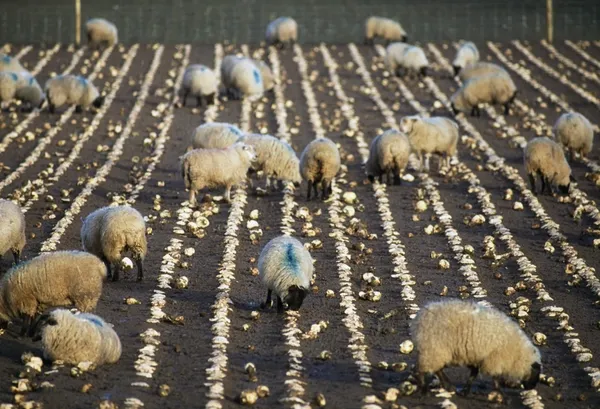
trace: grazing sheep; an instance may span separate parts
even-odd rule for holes
[[[182,88],[184,93],[183,98],[182,105],[185,106],[187,98],[190,94],[197,99],[197,106],[202,106],[203,100],[207,106],[214,104],[214,100],[218,90],[218,81],[214,72],[209,68],[203,65],[197,64],[187,66],[182,83]]]
[[[405,69],[408,73],[414,73],[424,77],[427,76],[427,68],[429,64],[427,58],[423,49],[417,46],[408,46],[404,51],[401,61],[401,67]]]
[[[105,98],[99,95],[97,88],[84,77],[72,75],[59,75],[48,80],[45,85],[45,94],[46,92],[50,112],[54,113],[56,107],[60,107],[64,104],[76,104],[76,112],[82,112],[83,107],[88,107],[92,105],[97,108],[101,106]]]
[[[369,157],[366,163],[366,173],[370,181],[373,182],[375,177],[379,177],[379,182],[383,184],[383,174],[387,175],[387,183],[392,184],[392,174],[394,183],[397,185],[401,184],[401,174],[407,166],[409,156],[411,152],[411,148],[410,143],[406,135],[394,129],[390,129],[375,138],[370,145]]]
[[[0,73],[0,102],[7,103],[15,99],[22,101],[30,109],[41,106],[44,102],[45,96],[39,84],[33,76],[28,71],[12,72],[5,71]],[[26,110],[25,105],[22,110]]]
[[[411,333],[418,355],[416,369],[423,393],[426,393],[425,374],[436,374],[445,389],[450,390],[450,383],[443,371],[444,367],[457,366],[468,366],[472,372],[464,389],[465,394],[469,393],[473,382],[480,371],[494,378],[495,389],[499,389],[499,377],[515,383],[522,382],[526,389],[533,389],[539,380],[541,369],[541,359],[540,352],[515,322],[498,310],[468,301],[456,300],[430,302],[420,310],[411,326]]]
[[[407,34],[399,23],[388,18],[372,16],[366,20],[365,27],[365,44],[372,45],[374,42],[375,37],[380,37],[388,43],[394,41],[399,41],[406,42],[408,38]]]
[[[270,187],[270,177],[285,182],[292,182],[295,186],[299,186],[302,179],[299,168],[299,160],[294,150],[288,143],[284,141],[269,135],[250,134],[243,138],[243,142],[254,147],[257,157],[255,162],[252,167],[256,171],[263,171],[267,179],[266,181],[267,187]]]
[[[271,69],[264,61],[260,60],[252,60],[259,69],[262,77],[265,91],[271,91],[274,87],[275,82],[273,73]]]
[[[427,118],[414,115],[401,118],[400,130],[407,135],[411,145],[412,151],[416,153],[420,161],[420,170],[429,171],[429,154],[437,154],[446,159],[446,166],[450,166],[450,158],[457,156],[458,130],[458,124],[454,121],[445,117],[433,117]],[[442,158],[439,161],[438,170],[442,165]]]
[[[99,48],[102,46],[109,47],[118,43],[118,31],[115,25],[107,20],[102,18],[94,18],[86,21],[86,28],[88,44],[92,49]]]
[[[227,95],[231,95],[232,81],[232,73],[233,69],[238,63],[244,59],[244,57],[239,57],[235,55],[225,55],[222,61],[221,66],[220,71],[221,69],[221,81],[225,88]]]
[[[542,185],[541,192],[547,191],[548,194],[553,195],[553,186],[557,186],[559,190],[562,194],[568,194],[571,181],[574,181],[571,175],[571,169],[565,157],[562,147],[557,143],[546,137],[538,137],[529,141],[526,146],[524,152],[524,160],[525,166],[529,179],[532,193],[537,194],[535,184],[535,179],[536,175],[540,176]]]
[[[20,207],[9,200],[0,199],[0,257],[10,250],[14,258],[15,265],[20,262],[20,255],[26,243],[25,228],[25,217]]]
[[[328,198],[332,191],[331,184],[332,180],[338,172],[341,166],[341,160],[338,148],[329,138],[318,138],[309,143],[305,148],[301,155],[300,162],[300,169],[302,177],[308,182],[307,201],[311,199],[311,189],[314,189],[315,198],[318,196],[317,184],[321,182],[322,192],[322,199]]]
[[[266,31],[266,41],[267,45],[275,45],[281,48],[284,48],[285,43],[289,43],[292,45],[297,42],[298,36],[298,27],[296,21],[290,17],[279,17],[268,24]]]
[[[228,89],[232,98],[239,99],[243,96],[248,96],[254,98],[260,97],[264,91],[264,84],[260,69],[255,64],[251,59],[242,59],[235,64],[231,70],[230,76],[227,80],[227,82],[230,86]]]
[[[80,251],[60,251],[58,252],[44,253],[32,259],[17,265],[9,270],[0,280],[0,327],[15,319],[24,319],[20,335],[25,335],[29,328],[39,308],[43,309],[55,306],[66,306],[73,305],[83,312],[89,312],[95,309],[102,290],[102,284],[107,275],[106,265],[97,257],[89,253]]]
[[[576,152],[582,159],[591,152],[593,143],[594,131],[590,121],[582,114],[575,112],[568,112],[560,116],[553,127],[554,138],[564,146],[569,153],[570,161],[573,161]]]
[[[138,269],[138,281],[143,280],[143,261],[147,253],[146,228],[143,216],[135,209],[129,206],[117,206],[113,207],[104,207],[96,210],[88,215],[83,222],[80,233],[82,241],[82,245],[85,250],[97,256],[105,263],[109,278],[116,282],[119,278],[119,267],[124,253],[130,251]],[[111,271],[111,265],[115,266],[114,274]]]
[[[282,312],[289,309],[295,311],[299,310],[308,292],[314,269],[312,257],[307,249],[297,239],[287,236],[279,236],[268,242],[261,252],[258,262],[258,267],[261,279],[268,289],[266,301],[262,307],[270,308],[272,304],[272,291],[277,297],[277,312]]]
[[[465,82],[473,78],[482,76],[486,76],[494,74],[503,74],[510,77],[507,71],[502,67],[496,64],[487,62],[481,62],[481,61],[474,64],[466,66],[463,66],[458,75],[461,81]]]
[[[386,53],[384,58],[384,62],[388,71],[392,74],[397,76],[401,76],[400,69],[402,65],[402,59],[405,51],[410,45],[406,43],[402,42],[396,42],[389,44],[386,48]]]
[[[461,70],[462,69],[468,66],[470,66],[478,62],[480,57],[479,52],[476,46],[473,42],[464,42],[457,51],[455,58],[452,64],[454,69],[454,75],[458,75]]]
[[[95,365],[110,364],[118,361],[122,352],[122,346],[119,337],[112,327],[97,315],[84,313],[74,315],[71,311],[64,309],[57,309],[40,316],[36,323],[34,333],[32,333],[33,341],[41,340],[45,359],[53,361],[60,360],[67,364],[76,365],[82,362],[91,362]]]
[[[239,142],[227,148],[223,149],[196,149],[187,153],[180,158],[181,162],[181,170],[186,189],[190,190],[189,202],[193,207],[196,203],[196,192],[206,187],[213,188],[211,187],[226,186],[225,197],[227,202],[231,202],[230,196],[231,186],[242,184],[245,179],[252,162],[256,159],[256,153],[253,147]]]
[[[484,103],[493,104],[499,104],[504,106],[504,115],[509,115],[510,111],[510,106],[516,97],[517,91],[515,84],[510,77],[503,74],[494,74],[485,76],[478,76],[467,81],[451,96],[451,103],[452,109],[455,115],[459,112],[471,111],[472,116],[480,116],[480,111],[479,104]]]
[[[0,52],[0,72],[8,71],[9,72],[16,72],[27,71],[21,64],[19,60],[15,57],[13,57],[4,53]]]
[[[227,123],[212,122],[203,124],[197,127],[192,135],[192,145],[193,149],[221,149],[226,148],[241,140],[244,134],[237,126]]]

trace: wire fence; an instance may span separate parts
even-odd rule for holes
[[[476,41],[539,40],[546,36],[546,0],[369,0],[355,1],[333,0],[216,0],[133,0],[123,1],[81,0],[82,22],[93,17],[104,17],[118,25],[120,42],[201,43],[214,43],[218,41],[257,43],[263,40],[265,28],[269,21],[283,15],[294,17],[299,25],[300,43],[343,43],[362,40],[364,35],[364,20],[371,15],[385,16],[400,21],[410,36],[410,41],[444,41],[467,39]],[[75,41],[75,0],[0,0],[0,35],[3,42],[22,43],[59,42],[68,43]],[[554,0],[554,39],[600,40],[600,0]]]

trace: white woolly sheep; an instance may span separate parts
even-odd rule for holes
[[[117,362],[122,354],[122,346],[119,337],[112,327],[97,315],[85,313],[75,314],[65,309],[57,309],[40,316],[36,322],[32,341],[42,341],[42,346],[45,359],[52,361],[60,360],[67,364],[76,365],[82,362],[91,362],[95,365],[110,364]]]
[[[421,170],[429,171],[429,154],[436,154],[440,156],[438,169],[442,166],[442,157],[445,158],[446,166],[450,166],[450,158],[457,156],[457,146],[459,133],[458,128],[458,124],[454,121],[445,117],[431,117],[427,118],[414,115],[401,118],[400,130],[407,135],[413,152],[415,152],[420,160]]]
[[[129,206],[117,206],[113,207],[104,207],[96,210],[88,215],[83,221],[80,233],[83,249],[99,257],[106,265],[109,278],[116,282],[119,278],[120,263],[125,252],[131,252],[138,269],[138,281],[143,280],[143,261],[147,252],[146,228],[143,216],[135,209]],[[112,264],[115,268],[113,273],[111,269]]]
[[[243,142],[254,147],[257,157],[252,167],[255,171],[263,171],[267,179],[266,181],[267,187],[270,187],[270,178],[285,182],[291,182],[298,187],[302,179],[299,168],[299,160],[294,150],[288,143],[284,141],[269,135],[253,134],[249,134],[242,138]]]
[[[476,77],[486,76],[494,74],[503,74],[510,77],[509,73],[505,69],[499,65],[492,63],[480,61],[474,64],[462,67],[458,74],[461,81],[464,82]]]
[[[20,262],[20,255],[26,243],[25,228],[25,217],[20,207],[11,201],[0,198],[0,257],[7,253],[10,249],[14,258],[15,265]]]
[[[244,57],[239,57],[235,55],[230,54],[223,57],[221,64],[221,81],[225,88],[227,94],[230,95],[232,86],[232,73],[234,66],[244,59]]]
[[[328,198],[332,191],[331,187],[331,183],[333,179],[337,174],[341,166],[341,160],[338,148],[329,138],[318,138],[309,143],[302,152],[300,160],[300,169],[302,177],[308,182],[307,201],[311,199],[311,189],[314,189],[314,196],[318,197],[317,184],[321,183],[322,193],[322,200]]]
[[[406,135],[394,129],[390,129],[374,138],[370,146],[369,156],[365,166],[366,174],[372,183],[376,177],[379,177],[379,182],[383,184],[383,174],[387,175],[387,183],[392,184],[392,174],[394,184],[401,185],[401,175],[407,165],[411,149],[410,143]]]
[[[69,75],[59,75],[48,80],[45,85],[45,92],[47,96],[49,111],[53,114],[56,107],[60,107],[64,104],[76,104],[76,112],[82,112],[83,108],[92,105],[97,108],[101,106],[105,98],[99,95],[97,88],[89,81],[81,76]]]
[[[197,106],[202,106],[203,100],[206,105],[212,105],[218,90],[218,81],[214,72],[206,66],[198,64],[187,66],[182,82],[183,96],[182,105],[185,106],[187,98],[190,94],[197,99]]]
[[[384,59],[385,64],[388,71],[392,74],[397,76],[401,76],[400,68],[402,63],[402,60],[405,50],[412,45],[402,42],[395,42],[389,44],[386,48],[386,53]]]
[[[406,42],[408,38],[407,34],[399,23],[388,18],[372,16],[366,20],[365,27],[365,44],[372,45],[376,37],[380,37],[388,43],[394,41],[399,41]]]
[[[494,74],[485,76],[478,76],[467,81],[451,96],[451,103],[452,109],[455,115],[461,112],[470,111],[472,116],[480,116],[480,111],[479,104],[483,103],[494,104],[499,104],[504,106],[504,115],[509,115],[510,111],[510,106],[516,97],[517,91],[515,84],[509,76],[502,74]]]
[[[231,86],[228,89],[230,96],[235,99],[239,99],[243,96],[248,96],[255,99],[263,94],[264,90],[264,82],[260,70],[254,62],[250,59],[245,58],[236,63],[231,70],[230,75],[225,82]]]
[[[4,53],[0,52],[0,72],[7,71],[12,72],[16,72],[27,71],[21,64],[19,60],[15,57],[8,55]]]
[[[296,21],[290,17],[279,17],[268,24],[266,31],[266,41],[267,45],[275,45],[281,48],[284,48],[285,43],[289,43],[292,45],[297,42],[298,36],[298,26]]]
[[[271,91],[274,87],[275,82],[273,73],[271,69],[264,61],[260,60],[252,60],[255,64],[260,70],[263,82],[264,90],[267,91]]]
[[[211,123],[205,123],[197,127],[193,132],[191,140],[193,149],[221,149],[226,148],[241,140],[245,133],[233,124],[225,123],[213,122]]]
[[[480,57],[479,52],[475,44],[469,41],[462,44],[457,51],[455,58],[452,63],[454,70],[454,74],[458,75],[461,70],[462,69],[468,66],[470,66],[478,62]]]
[[[588,119],[582,114],[575,112],[568,112],[560,116],[553,127],[554,138],[566,148],[569,154],[571,162],[576,152],[582,159],[591,152],[593,143],[594,131],[593,127]]]
[[[256,159],[256,153],[253,147],[239,142],[227,148],[223,149],[196,149],[187,153],[180,158],[181,162],[181,170],[186,189],[190,190],[189,202],[193,207],[196,203],[196,192],[206,187],[211,188],[221,186],[226,186],[225,197],[227,202],[231,202],[230,196],[231,186],[242,184],[245,179],[252,162]]]
[[[32,259],[14,266],[0,279],[0,328],[15,319],[23,319],[21,334],[25,336],[39,307],[44,308],[73,305],[83,312],[90,312],[94,310],[101,294],[103,282],[108,274],[105,264],[97,257],[89,253],[80,251],[61,251],[42,254]]]
[[[539,380],[541,369],[541,357],[539,351],[521,329],[517,323],[498,310],[468,301],[456,300],[449,300],[428,303],[420,310],[411,326],[411,333],[418,355],[416,369],[423,393],[426,393],[425,374],[436,374],[445,389],[451,390],[450,382],[443,371],[445,367],[458,366],[468,366],[472,372],[464,389],[465,394],[469,393],[473,382],[480,371],[493,377],[495,388],[499,390],[499,379],[504,379],[514,383],[523,382],[525,389],[534,389]]]
[[[529,179],[532,193],[537,194],[536,190],[535,181],[536,175],[539,175],[541,179],[541,193],[547,190],[548,194],[553,195],[553,186],[557,186],[559,190],[562,194],[568,194],[570,185],[570,182],[574,180],[571,175],[571,169],[565,157],[562,147],[557,143],[546,137],[538,137],[529,141],[526,146],[524,152],[524,160],[525,166]]]
[[[86,28],[88,44],[92,49],[103,46],[107,47],[115,45],[118,41],[118,31],[115,25],[107,20],[102,18],[94,18],[86,21]]]
[[[19,76],[15,72],[3,71],[0,74],[0,102],[3,108],[15,98],[19,80]]]
[[[0,102],[6,103],[16,99],[21,101],[28,106],[23,106],[23,110],[30,110],[36,107],[42,107],[45,96],[37,80],[28,71],[12,72],[5,71],[0,73]]]
[[[417,74],[421,76],[427,76],[427,70],[429,63],[427,58],[423,49],[417,46],[410,46],[405,49],[400,62],[401,67],[409,73]]]
[[[295,311],[299,310],[308,292],[314,269],[311,255],[301,242],[291,236],[279,236],[268,242],[261,252],[258,262],[258,268],[262,281],[268,288],[267,297],[263,307],[270,308],[272,304],[272,293],[274,292],[277,298],[277,309],[279,313],[289,309]]]

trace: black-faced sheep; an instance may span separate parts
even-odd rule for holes
[[[53,114],[56,107],[60,107],[64,104],[76,104],[76,112],[82,112],[83,108],[92,105],[97,108],[101,106],[105,98],[99,95],[97,88],[89,81],[81,76],[69,75],[59,75],[48,80],[45,85],[45,92],[47,96],[49,111]]]
[[[383,175],[387,175],[387,183],[392,184],[392,177],[394,184],[401,184],[401,175],[407,165],[411,149],[410,143],[406,135],[394,129],[390,129],[375,138],[370,145],[369,157],[365,165],[366,175],[372,183],[377,176],[379,178],[379,182],[383,184]]]
[[[287,236],[279,236],[268,242],[261,252],[258,262],[258,267],[261,279],[268,289],[266,301],[264,307],[270,308],[272,304],[272,295],[274,291],[277,298],[277,309],[279,313],[289,309],[296,311],[301,307],[304,299],[308,293],[314,269],[311,255],[305,247],[297,239]]]
[[[552,195],[554,186],[557,186],[559,190],[562,194],[568,194],[570,186],[572,180],[571,169],[565,157],[564,152],[561,146],[552,140],[545,137],[540,137],[530,140],[527,144],[524,151],[524,160],[525,166],[529,179],[532,193],[537,194],[535,183],[536,175],[541,178],[541,192],[547,191],[548,194]]]
[[[302,177],[308,182],[307,200],[311,199],[311,190],[314,189],[315,198],[318,196],[318,184],[321,183],[322,193],[322,199],[328,198],[332,191],[331,187],[331,183],[333,179],[337,174],[341,166],[341,160],[338,148],[329,138],[318,138],[309,143],[305,148],[301,155],[300,162],[300,169]]]
[[[454,59],[452,63],[455,75],[458,75],[461,70],[478,62],[480,57],[479,52],[476,46],[473,42],[464,42],[459,48]]]
[[[496,389],[499,389],[499,379],[503,378],[513,383],[522,382],[526,389],[533,389],[539,380],[541,369],[541,361],[540,352],[527,337],[516,322],[496,309],[480,305],[473,302],[458,300],[449,300],[429,303],[420,310],[411,326],[412,337],[418,354],[416,370],[424,394],[426,390],[425,374],[436,374],[445,389],[450,390],[450,383],[443,371],[445,367],[458,366],[468,366],[472,371],[464,390],[465,394],[470,393],[471,385],[480,371],[493,377]]]
[[[119,266],[125,252],[131,252],[138,269],[138,281],[143,280],[143,261],[147,252],[146,228],[143,216],[134,208],[127,206],[117,206],[113,207],[104,207],[96,210],[88,215],[83,222],[80,233],[83,249],[99,257],[106,265],[109,278],[116,282],[119,278]],[[115,267],[112,273],[111,265]]]

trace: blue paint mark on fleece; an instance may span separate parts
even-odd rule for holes
[[[231,132],[235,134],[235,135],[242,136],[242,132],[241,131],[238,127],[234,126],[230,126],[229,128]]]
[[[84,86],[88,85],[87,84],[87,79],[83,77],[79,76],[78,75],[78,79],[80,83]]]
[[[2,62],[6,64],[9,64],[10,63],[12,58],[8,55],[4,55],[2,58]]]
[[[35,81],[34,77],[30,77],[29,81],[29,85],[32,86],[34,83],[34,79]]]
[[[85,319],[100,327],[103,327],[104,324],[98,319],[93,317],[86,317]]]
[[[286,252],[284,262],[284,264],[287,270],[297,275],[300,273],[299,267],[299,261],[295,253],[294,245],[290,243],[286,247]]]
[[[259,84],[261,83],[261,77],[259,72],[255,69],[253,71],[254,78],[256,83]]]
[[[13,81],[17,82],[18,80],[18,75],[16,73],[12,72],[10,73],[13,80]]]

